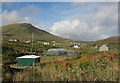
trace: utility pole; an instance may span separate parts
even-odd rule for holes
[[[33,46],[33,32],[32,34],[32,48]]]
[[[32,50],[30,51],[33,51],[33,32],[32,35]],[[33,52],[32,53],[33,55]]]

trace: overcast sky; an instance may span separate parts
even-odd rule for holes
[[[39,28],[47,31],[55,35],[74,40],[83,40],[87,41],[94,40],[98,40],[106,38],[112,36],[117,36],[118,34],[118,3],[116,2],[78,2],[80,3],[74,2],[15,2],[3,2],[2,5],[2,10],[0,10],[0,17],[2,17],[2,25],[4,25],[16,23],[30,23]]]

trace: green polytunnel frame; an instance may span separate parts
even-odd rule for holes
[[[26,56],[17,57],[17,65],[20,66],[31,66],[35,65],[35,64],[40,62],[40,56],[32,55],[24,55]]]

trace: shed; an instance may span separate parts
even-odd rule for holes
[[[106,45],[102,45],[99,49],[99,51],[109,51],[109,47]]]
[[[19,66],[23,66],[34,65],[39,62],[40,62],[40,56],[32,55],[24,55],[26,56],[17,57],[17,65]]]
[[[66,49],[56,48],[54,49],[50,49],[46,52],[48,56],[49,55],[66,55],[67,54],[67,50]]]

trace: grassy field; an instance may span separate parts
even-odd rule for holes
[[[17,42],[4,41],[2,47],[2,70],[2,75],[3,81],[118,81],[118,61],[119,61],[118,57],[119,53],[118,50],[120,49],[115,49],[116,46],[118,46],[118,44],[110,44],[110,51],[106,52],[100,52],[98,48],[91,48],[91,45],[86,46],[88,45],[81,46],[81,48],[77,49],[70,47],[70,45],[65,47],[62,45],[58,45],[54,47],[52,45],[46,46],[42,44],[35,43],[33,48],[31,45],[31,43]],[[17,62],[16,57],[22,56],[28,54],[35,54],[41,57],[40,63],[33,67],[28,67],[21,71],[14,72],[13,70],[9,70],[9,72],[7,68],[5,65],[7,64],[12,67],[13,67],[17,66]],[[79,51],[80,53],[80,54],[76,56],[72,55],[52,56],[43,56],[43,53],[37,53],[28,51],[29,49],[36,50],[45,51],[51,48],[64,48],[70,50]]]
[[[31,68],[29,67],[25,68],[22,72],[17,72],[13,75],[12,76],[10,72],[6,72],[4,75],[4,79],[6,80],[17,81],[117,81],[118,79],[118,50],[114,50],[113,52],[112,50],[108,52],[99,52],[97,53],[93,56],[89,56],[89,53],[90,52],[82,54],[78,59],[78,56],[41,56],[41,61],[36,66]],[[47,62],[49,63],[46,63]],[[45,63],[47,64],[44,64]]]

